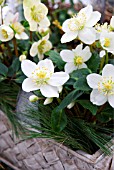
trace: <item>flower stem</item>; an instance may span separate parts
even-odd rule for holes
[[[105,50],[106,54],[105,64],[108,64],[108,52],[106,51]]]
[[[105,61],[105,54],[101,60],[100,67],[100,71],[99,71],[100,73],[104,65]]]
[[[8,51],[8,56],[10,60],[12,55],[10,47],[8,43],[9,42],[6,42],[6,46]]]
[[[17,58],[19,56],[18,51],[16,38],[14,37],[13,41],[15,53],[15,54]]]
[[[30,40],[32,43],[32,31],[30,31]]]
[[[1,22],[3,25],[3,20],[2,9],[2,5],[1,7]]]

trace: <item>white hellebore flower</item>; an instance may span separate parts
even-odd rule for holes
[[[30,27],[30,31],[36,31],[38,26],[42,27],[43,28],[49,27],[50,26],[50,22],[48,18],[47,19],[48,9],[43,3],[39,2],[41,1],[32,0],[28,0],[32,3],[29,4],[23,3],[24,11],[24,15],[26,19],[29,23]]]
[[[54,66],[51,60],[47,59],[43,60],[41,60],[37,65],[31,61],[29,60],[23,60],[21,66],[23,72],[28,78],[25,79],[22,84],[22,89],[27,92],[28,92],[40,89],[39,90],[41,91],[42,95],[48,98],[57,97],[59,97],[58,86],[60,86],[64,84],[69,78],[69,75],[67,73],[63,72],[58,72],[54,73]]]
[[[80,10],[78,14],[72,18],[71,19],[67,19],[63,24],[62,28],[65,33],[62,37],[61,40],[62,43],[70,42],[71,41],[78,37],[80,40],[86,44],[91,44],[95,42],[96,38],[96,33],[94,28],[93,27],[100,19],[101,15],[98,11],[94,11],[93,13],[93,9],[91,5],[88,5],[88,6]]]
[[[114,108],[114,65],[110,64],[109,64],[105,65],[105,66],[102,71],[102,76],[98,74],[94,73],[91,74],[87,76],[87,82],[89,86],[93,89],[90,95],[90,101],[94,104],[99,106],[104,104],[107,100],[108,101],[110,105]]]
[[[1,25],[0,28],[0,39],[2,42],[6,42],[10,40],[14,37],[14,33],[12,29],[8,26],[4,25]]]
[[[52,43],[48,40],[49,38],[49,34],[47,34],[47,35],[37,42],[35,42],[33,43],[31,48],[30,51],[30,55],[33,57],[37,55],[38,54],[39,61],[40,60],[44,58],[44,53],[48,51],[52,48]]]
[[[113,54],[114,54],[114,32],[109,32],[103,31],[100,36],[100,41],[101,45],[103,48],[104,49]]]
[[[29,38],[27,34],[23,31],[25,31],[25,29],[21,23],[19,21],[18,23],[19,15],[18,13],[14,14],[10,12],[7,12],[9,13],[5,16],[4,21],[5,25],[8,25],[14,30],[16,39],[21,39],[25,40]]]
[[[60,53],[60,55],[63,61],[67,62],[65,65],[65,71],[66,73],[70,73],[75,70],[83,68],[87,68],[87,65],[83,62],[86,62],[91,57],[92,53],[91,54],[89,46],[87,46],[83,49],[82,50],[83,45],[82,44],[78,45],[75,49],[71,50],[73,51],[69,50],[62,50]]]

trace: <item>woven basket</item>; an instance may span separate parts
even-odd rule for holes
[[[100,150],[95,153],[94,155],[90,155],[80,151],[75,152],[62,145],[50,140],[44,139],[34,139],[23,141],[24,140],[15,139],[15,142],[12,136],[12,132],[10,128],[10,125],[6,117],[3,112],[0,111],[0,160],[11,167],[15,170],[113,170],[114,168],[114,161],[112,156],[105,156]]]

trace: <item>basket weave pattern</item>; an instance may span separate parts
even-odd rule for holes
[[[78,153],[79,152],[75,152],[60,144],[57,144],[56,142],[45,139],[33,139],[24,141],[20,140],[15,140],[15,142],[14,142],[8,121],[5,115],[0,111],[0,161],[2,161],[10,166],[16,170],[113,170],[114,166],[114,161],[111,160],[114,158],[107,156],[103,157],[101,153],[97,151],[97,155],[92,155],[86,154],[82,152]]]

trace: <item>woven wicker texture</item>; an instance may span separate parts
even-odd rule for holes
[[[37,139],[27,140],[25,141],[19,140],[14,142],[8,121],[4,114],[0,111],[0,160],[4,162],[16,170],[113,170],[114,168],[112,157],[104,156],[101,152],[97,152],[97,154],[91,156],[80,151],[80,153],[77,153],[71,150],[66,147],[56,143],[56,142],[44,139]]]

